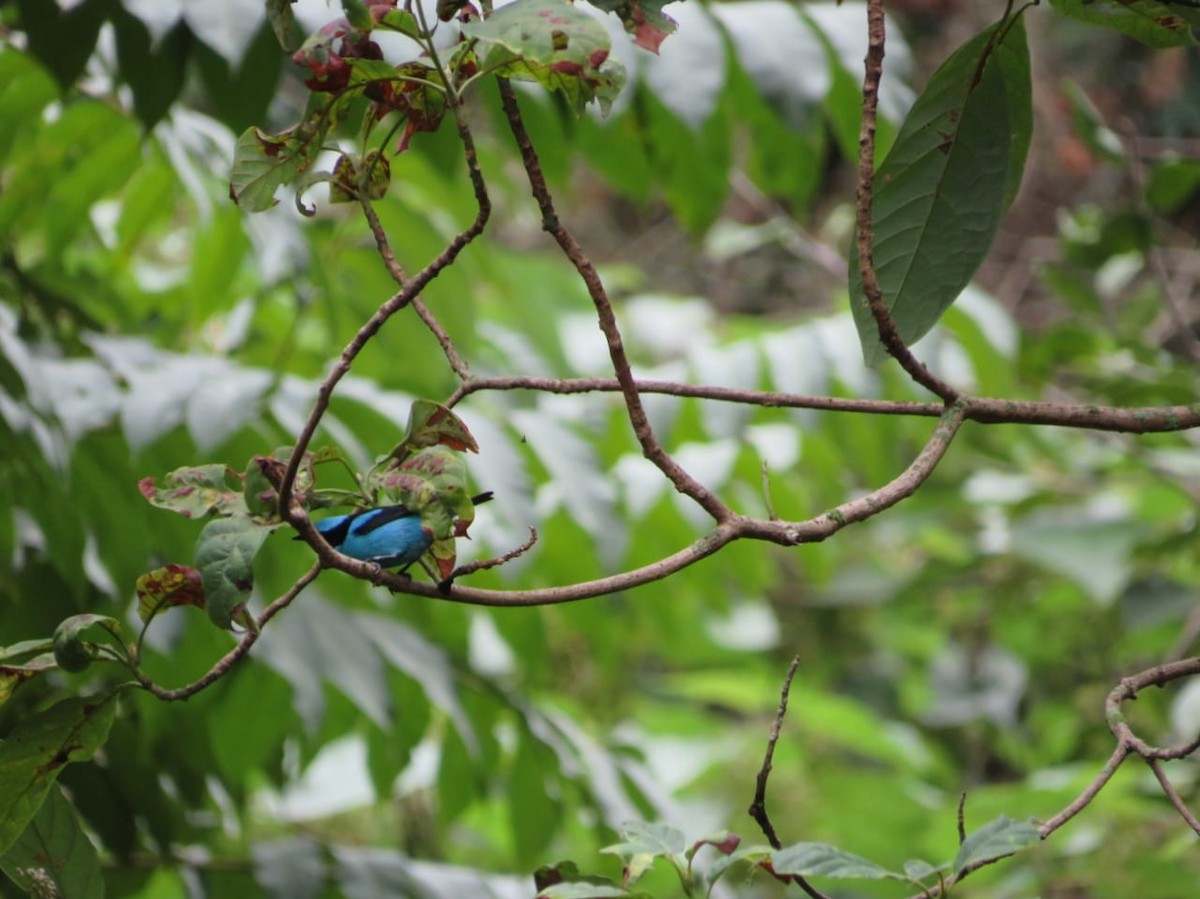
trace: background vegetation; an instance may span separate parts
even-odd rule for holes
[[[1104,769],[1116,746],[1104,700],[1123,678],[1161,663],[1190,664],[1200,626],[1197,435],[965,422],[938,467],[909,499],[824,541],[789,547],[742,539],[662,580],[572,603],[502,609],[392,591],[325,570],[227,674],[182,703],[130,688],[103,700],[129,673],[111,663],[68,674],[42,644],[71,615],[102,614],[136,636],[138,577],[168,563],[190,564],[200,524],[148,505],[138,482],[205,461],[244,471],[249,459],[295,443],[342,348],[397,290],[358,204],[332,204],[324,182],[253,216],[229,199],[240,133],[276,134],[300,121],[311,96],[259,3],[18,2],[0,5],[0,497],[0,811],[5,895],[122,896],[534,896],[533,869],[563,861],[612,880],[712,835],[696,865],[728,858],[727,829],[745,840],[714,895],[903,896],[943,877],[962,869],[960,838],[1008,816],[1012,850],[1026,845]],[[606,116],[539,87],[520,91],[520,110],[564,219],[601,272],[638,379],[785,394],[793,401],[746,404],[648,390],[642,396],[660,444],[698,481],[744,515],[803,521],[892,481],[927,444],[940,408],[887,405],[935,399],[892,362],[867,369],[848,298],[867,25],[863,4],[753,2],[670,7],[680,26],[653,54],[632,44],[615,15],[603,19],[628,77]],[[978,276],[915,351],[936,375],[972,395],[1099,406],[1196,408],[1200,86],[1190,3],[1061,2],[1022,11],[1034,55],[1031,162]],[[360,472],[402,440],[413,399],[451,400],[480,445],[468,459],[474,488],[496,492],[459,545],[460,561],[500,556],[539,534],[529,552],[459,583],[516,597],[634,570],[696,545],[713,521],[644,458],[620,392],[468,388],[411,304],[373,334],[334,393],[310,448],[336,445]],[[546,236],[493,79],[482,78],[462,109],[494,207],[488,227],[420,292],[474,378],[612,378],[613,368],[586,285]],[[954,892],[978,897],[1192,897],[1200,870],[1193,831],[1149,766],[1127,764],[1047,842],[975,873]],[[390,189],[370,204],[401,266],[419,273],[477,214],[452,115],[390,158]],[[881,160],[914,101],[952,51],[1005,16],[1005,3],[893,3],[879,111]],[[140,667],[162,689],[196,681],[234,644],[199,611],[167,612],[147,630]],[[759,866],[767,839],[747,815],[791,659],[799,659],[765,800],[782,844],[823,843],[829,876],[785,887]],[[1200,692],[1185,681],[1123,707],[1137,735],[1152,745],[1184,745],[1200,732]],[[287,592],[314,560],[283,528],[254,558],[254,609]],[[356,96],[310,172],[359,151],[365,100]],[[689,889],[661,859],[632,889],[663,897]],[[1196,761],[1166,764],[1180,806],[1197,795]],[[342,14],[318,3],[296,7],[306,34]],[[856,412],[797,396],[879,401]],[[556,896],[625,895],[596,882]],[[395,148],[383,123],[369,145]],[[321,468],[321,486],[354,486]],[[394,63],[406,45],[379,38]]]

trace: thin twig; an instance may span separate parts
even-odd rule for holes
[[[773,766],[773,756],[787,710],[790,690],[794,678],[800,664],[800,657],[798,653],[792,659],[781,687],[779,704],[770,728],[763,762],[756,779],[756,787],[754,797],[748,809],[748,813],[757,823],[772,847],[777,850],[782,849],[782,844],[777,835],[766,809],[766,793],[769,776]],[[829,899],[810,884],[804,876],[796,874],[782,875],[776,874],[775,877],[786,877],[796,883],[802,891],[814,899]]]
[[[956,818],[957,822],[957,833],[960,846],[964,844],[966,840],[965,813],[965,808],[967,796],[966,790],[960,792]]]
[[[786,673],[781,689],[778,707],[770,728],[764,758],[756,779],[756,788],[752,802],[748,809],[748,813],[756,822],[773,848],[780,849],[782,845],[770,820],[766,808],[766,792],[769,776],[773,766],[773,756],[787,710],[790,688],[800,663],[800,657],[798,653],[793,658]]]
[[[859,145],[856,198],[856,247],[863,292],[872,315],[877,323],[880,341],[913,380],[947,402],[959,397],[958,391],[931,373],[912,353],[899,335],[895,322],[884,299],[873,257],[873,196],[877,110],[885,47],[885,20],[882,0],[868,0],[868,49],[866,54]]]
[[[529,526],[530,538],[523,544],[496,557],[472,562],[455,568],[450,575],[438,584],[438,589],[443,593],[447,592],[457,578],[465,576],[502,565],[526,553],[536,544],[539,535],[535,527]]]
[[[211,667],[209,671],[197,680],[181,688],[167,689],[159,686],[139,667],[134,670],[134,676],[142,687],[158,698],[165,701],[186,700],[226,675],[239,660],[243,658],[257,641],[264,626],[278,613],[288,606],[320,572],[322,567],[318,561],[283,594],[268,605],[255,621],[256,627],[247,631],[236,645]]]
[[[505,78],[498,81],[503,110],[519,151],[533,195],[541,213],[543,229],[551,235],[574,267],[585,285],[595,308],[600,328],[605,337],[614,374],[620,385],[631,426],[646,458],[658,467],[680,492],[690,497],[720,524],[731,516],[731,511],[715,494],[685,471],[662,447],[655,435],[641,400],[612,306],[598,272],[573,235],[560,220],[542,171],[539,158],[526,129],[513,88]]]
[[[1157,758],[1147,758],[1146,762],[1153,772],[1164,793],[1182,817],[1198,836],[1200,836],[1200,822],[1184,801],[1165,773],[1161,760]]]

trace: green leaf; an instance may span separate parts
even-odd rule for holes
[[[1189,25],[1187,13],[1196,11],[1183,9],[1181,4],[1151,0],[1050,0],[1051,7],[1072,18],[1113,30],[1153,47],[1162,48],[1196,45],[1195,20]]]
[[[97,697],[68,699],[24,719],[11,730],[0,747],[0,853],[6,853],[35,816],[65,764],[87,760],[104,743],[115,717],[116,709],[115,692]]]
[[[232,515],[245,511],[246,505],[241,491],[230,490],[225,480],[229,470],[224,464],[214,463],[176,469],[165,476],[165,486],[159,487],[151,476],[143,479],[138,484],[140,492],[154,506],[176,512],[190,519],[201,519],[211,514]]]
[[[1038,828],[1028,821],[1017,821],[1002,815],[967,836],[958,851],[952,864],[953,870],[957,873],[970,866],[991,861],[1009,856],[1040,842],[1041,838]]]
[[[134,111],[146,129],[151,128],[165,116],[182,89],[189,50],[195,39],[182,21],[164,35],[153,39],[145,24],[137,17],[121,9],[112,19],[116,35],[117,60],[122,78],[132,90]]]
[[[253,586],[253,561],[258,551],[271,531],[269,527],[256,524],[244,515],[211,520],[199,534],[195,552],[195,563],[201,574],[206,606],[210,619],[218,627],[231,630],[233,618],[246,619],[244,604]]]
[[[806,842],[787,846],[775,851],[771,857],[772,868],[778,874],[788,874],[806,876],[824,876],[843,879],[907,879],[863,858],[844,851],[828,844]]]
[[[116,5],[112,0],[86,0],[65,10],[58,3],[47,3],[42,0],[19,0],[20,29],[27,40],[31,52],[53,75],[63,89],[70,89],[83,71],[88,59],[92,56],[100,29]]]
[[[53,641],[53,650],[55,659],[59,667],[66,671],[75,673],[85,670],[98,655],[98,645],[82,639],[82,632],[94,626],[101,625],[106,626],[106,634],[115,631],[119,634],[121,630],[120,622],[111,617],[91,613],[76,615],[62,621],[55,630]]]
[[[601,853],[615,855],[622,860],[625,871],[625,883],[630,884],[638,881],[659,857],[666,859],[679,871],[686,871],[688,843],[682,832],[665,824],[654,822],[632,822],[622,826],[621,831],[625,841],[602,848]]]
[[[891,311],[901,337],[910,345],[930,330],[967,284],[989,249],[1005,206],[1019,181],[1030,137],[1029,60],[1022,19],[990,27],[959,49],[937,70],[906,119],[892,149],[877,173],[873,211],[874,233],[873,256],[885,304]],[[860,268],[851,265],[850,302],[866,361],[874,365],[887,355],[862,291]]]
[[[481,43],[483,68],[501,77],[532,81],[562,93],[577,114],[581,114],[588,103],[595,100],[606,114],[625,81],[624,66],[609,58],[610,40],[602,23],[565,0],[517,0],[499,9],[486,20],[463,24],[463,33]]]
[[[81,827],[80,821],[72,805],[59,790],[53,790],[20,836],[0,858],[0,868],[10,879],[31,896],[52,896],[67,899],[104,899],[104,882],[96,850]]]

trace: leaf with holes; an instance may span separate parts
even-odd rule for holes
[[[624,67],[609,58],[610,42],[606,29],[597,19],[563,0],[516,0],[496,11],[488,20],[463,24],[463,33],[481,43],[482,67],[501,77],[532,81],[563,94],[578,115],[589,102],[596,101],[606,114],[625,81]]]

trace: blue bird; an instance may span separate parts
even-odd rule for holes
[[[419,513],[401,504],[362,510],[354,513],[329,517],[314,523],[316,528],[333,548],[352,558],[374,563],[383,568],[398,567],[405,570],[422,557],[433,543],[433,536],[423,524]],[[492,500],[494,494],[487,492],[473,497],[471,501],[476,505]]]

